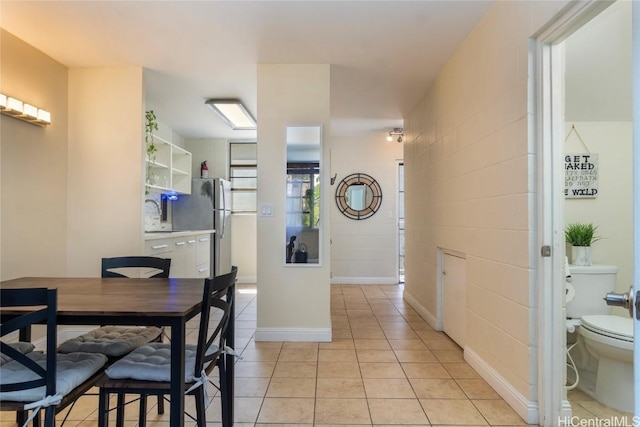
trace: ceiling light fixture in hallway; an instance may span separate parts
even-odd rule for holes
[[[387,137],[387,141],[391,142],[394,138],[394,136],[397,136],[397,142],[400,143],[403,141],[404,132],[404,128],[395,128],[389,132]]]

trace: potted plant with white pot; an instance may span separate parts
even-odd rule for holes
[[[587,266],[591,266],[591,245],[602,238],[596,235],[597,226],[595,226],[591,223],[569,223],[565,230],[565,237],[566,241],[571,247],[571,263],[574,265]]]

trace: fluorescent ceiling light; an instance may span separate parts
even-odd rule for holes
[[[233,130],[254,130],[258,127],[256,121],[239,100],[235,99],[208,99],[205,104],[212,108]]]

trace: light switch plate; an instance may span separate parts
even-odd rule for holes
[[[259,211],[261,217],[272,217],[273,215],[273,204],[262,204]]]

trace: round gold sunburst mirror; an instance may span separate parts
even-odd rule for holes
[[[360,220],[368,218],[375,214],[380,207],[382,202],[382,193],[381,188],[377,181],[369,175],[362,173],[354,173],[344,178],[339,184],[336,190],[336,203],[341,213],[347,217],[356,220]]]

